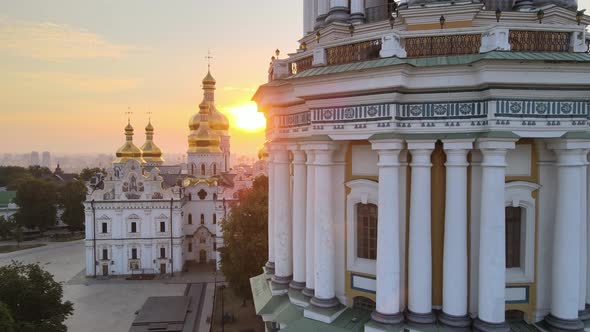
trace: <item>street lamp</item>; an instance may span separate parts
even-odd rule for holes
[[[499,9],[498,8],[495,12],[495,16],[498,23],[499,22],[501,17],[502,11]]]
[[[584,15],[585,9],[581,10],[580,10],[576,12],[576,19],[577,25],[580,25],[581,23],[581,21]]]
[[[439,20],[441,28],[442,29],[443,29],[445,24],[446,20],[444,16],[445,15],[441,15],[440,19]]]
[[[392,30],[394,27],[395,21],[395,17],[393,12],[392,12],[390,17],[389,20],[389,22]]]
[[[355,30],[355,26],[352,24],[350,24],[349,27],[349,31],[351,38],[353,35]]]

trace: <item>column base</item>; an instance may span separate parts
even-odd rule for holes
[[[330,324],[340,316],[347,308],[346,306],[340,304],[336,298],[334,298],[337,304],[332,307],[319,307],[313,304],[304,309],[304,317],[329,324]],[[312,302],[315,298],[312,298]],[[323,299],[319,301],[324,301]],[[332,301],[331,299],[327,301]]]
[[[335,297],[328,299],[321,299],[314,296],[315,297],[312,297],[310,301],[311,305],[320,308],[326,308],[326,309],[338,307],[339,303],[338,299]]]
[[[291,303],[299,307],[306,308],[310,305],[309,300],[310,298],[303,295],[301,290],[298,290],[291,288],[288,291],[288,296],[290,300]]]
[[[579,319],[584,322],[590,320],[590,311],[589,313],[588,309],[584,309],[586,310],[582,310],[578,311],[578,319]]]
[[[584,325],[581,320],[577,319],[564,319],[556,317],[549,313],[545,318],[545,322],[549,327],[550,331],[584,331]]]
[[[409,323],[420,324],[434,324],[436,321],[436,317],[434,313],[432,311],[428,313],[416,313],[409,310],[407,310],[406,313],[406,319],[407,319]]]
[[[438,319],[440,323],[446,326],[456,328],[468,328],[470,327],[472,323],[471,318],[467,315],[462,316],[458,316],[447,314],[443,311],[442,310],[438,316]]]
[[[361,24],[365,22],[365,17],[364,13],[351,13],[349,21],[350,19],[351,24]]]
[[[274,274],[275,272],[275,263],[273,262],[268,261],[264,266],[267,274]]]
[[[347,7],[333,7],[335,8],[331,8],[329,13],[327,17],[326,16],[325,24],[327,25],[333,22],[340,22],[344,23],[348,21],[350,17],[349,10]]]
[[[327,16],[328,15],[320,15],[318,16],[317,16],[315,25],[314,26],[314,30],[317,30],[324,27],[326,25],[325,20]]]
[[[376,322],[380,324],[387,325],[393,325],[397,326],[398,325],[402,325],[404,321],[404,317],[402,313],[400,312],[399,312],[395,314],[382,314],[375,310],[371,314],[371,319]]]
[[[289,288],[295,290],[299,291],[304,289],[306,284],[304,283],[306,282],[298,282],[294,280],[292,280],[289,284]]]
[[[315,295],[315,291],[316,290],[305,287],[302,291],[302,294],[307,297],[311,298]]]
[[[477,318],[473,323],[473,329],[474,331],[483,332],[509,332],[511,331],[510,327],[507,322],[497,323],[490,323]]]
[[[272,295],[282,295],[287,293],[289,288],[289,283],[293,277],[289,276],[285,277],[274,275],[273,275],[271,279],[271,291]]]

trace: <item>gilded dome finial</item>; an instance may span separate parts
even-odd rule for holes
[[[123,164],[130,160],[137,160],[142,164],[146,163],[142,157],[142,150],[135,146],[133,142],[134,129],[130,122],[130,118],[128,118],[128,123],[125,128],[125,132],[126,140],[123,146],[122,146],[117,150],[116,155],[117,158],[115,159],[114,163],[119,164]]]
[[[162,157],[163,151],[153,142],[154,132],[154,128],[151,122],[151,116],[145,129],[146,131],[146,140],[144,144],[141,148],[142,152],[142,156],[146,163],[153,164],[161,165],[164,161]]]

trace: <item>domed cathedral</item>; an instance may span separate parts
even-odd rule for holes
[[[190,169],[186,172],[186,165],[165,165],[162,150],[154,140],[155,129],[150,119],[145,129],[146,140],[140,149],[133,142],[134,130],[130,120],[125,128],[125,142],[116,152],[116,156],[111,167],[107,168],[106,175],[98,175],[88,183],[89,193],[85,202],[86,218],[86,275],[91,277],[104,276],[128,276],[140,278],[156,274],[174,274],[189,268],[191,264],[214,264],[220,262],[218,249],[223,245],[222,230],[219,223],[227,216],[229,201],[234,199],[232,195],[234,174],[227,172],[230,153],[229,140],[229,126],[227,118],[216,109],[214,103],[215,80],[209,72],[203,81],[205,97],[189,124],[191,131],[188,140]]]
[[[251,279],[256,308],[270,330],[307,331],[324,329],[365,331],[444,330],[507,331],[514,330],[583,331],[590,317],[585,307],[590,303],[589,188],[588,154],[589,150],[590,58],[586,29],[590,21],[572,0],[473,0],[463,1],[403,0],[399,2],[380,0],[304,0],[304,30],[299,49],[271,62],[268,82],[260,87],[253,98],[267,118],[269,192],[269,251],[264,273]]]
[[[203,100],[199,107],[199,112],[191,117],[189,124],[190,134],[188,140],[189,146],[188,153],[189,173],[194,176],[202,177],[207,176],[218,176],[223,172],[229,172],[230,150],[229,122],[226,116],[216,109],[214,96],[216,81],[211,74],[210,69],[202,82],[204,94]]]

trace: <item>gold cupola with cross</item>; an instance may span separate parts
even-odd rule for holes
[[[164,162],[162,155],[163,154],[162,149],[155,144],[153,139],[154,137],[154,128],[152,124],[150,119],[145,129],[146,136],[146,140],[144,144],[141,148],[142,152],[142,156],[146,163],[149,165],[155,166],[162,165]]]
[[[142,164],[145,164],[145,161],[142,156],[144,152],[134,144],[133,141],[134,129],[129,120],[125,130],[126,141],[116,152],[116,158],[113,163],[116,164],[124,164],[131,160],[136,160]]]

